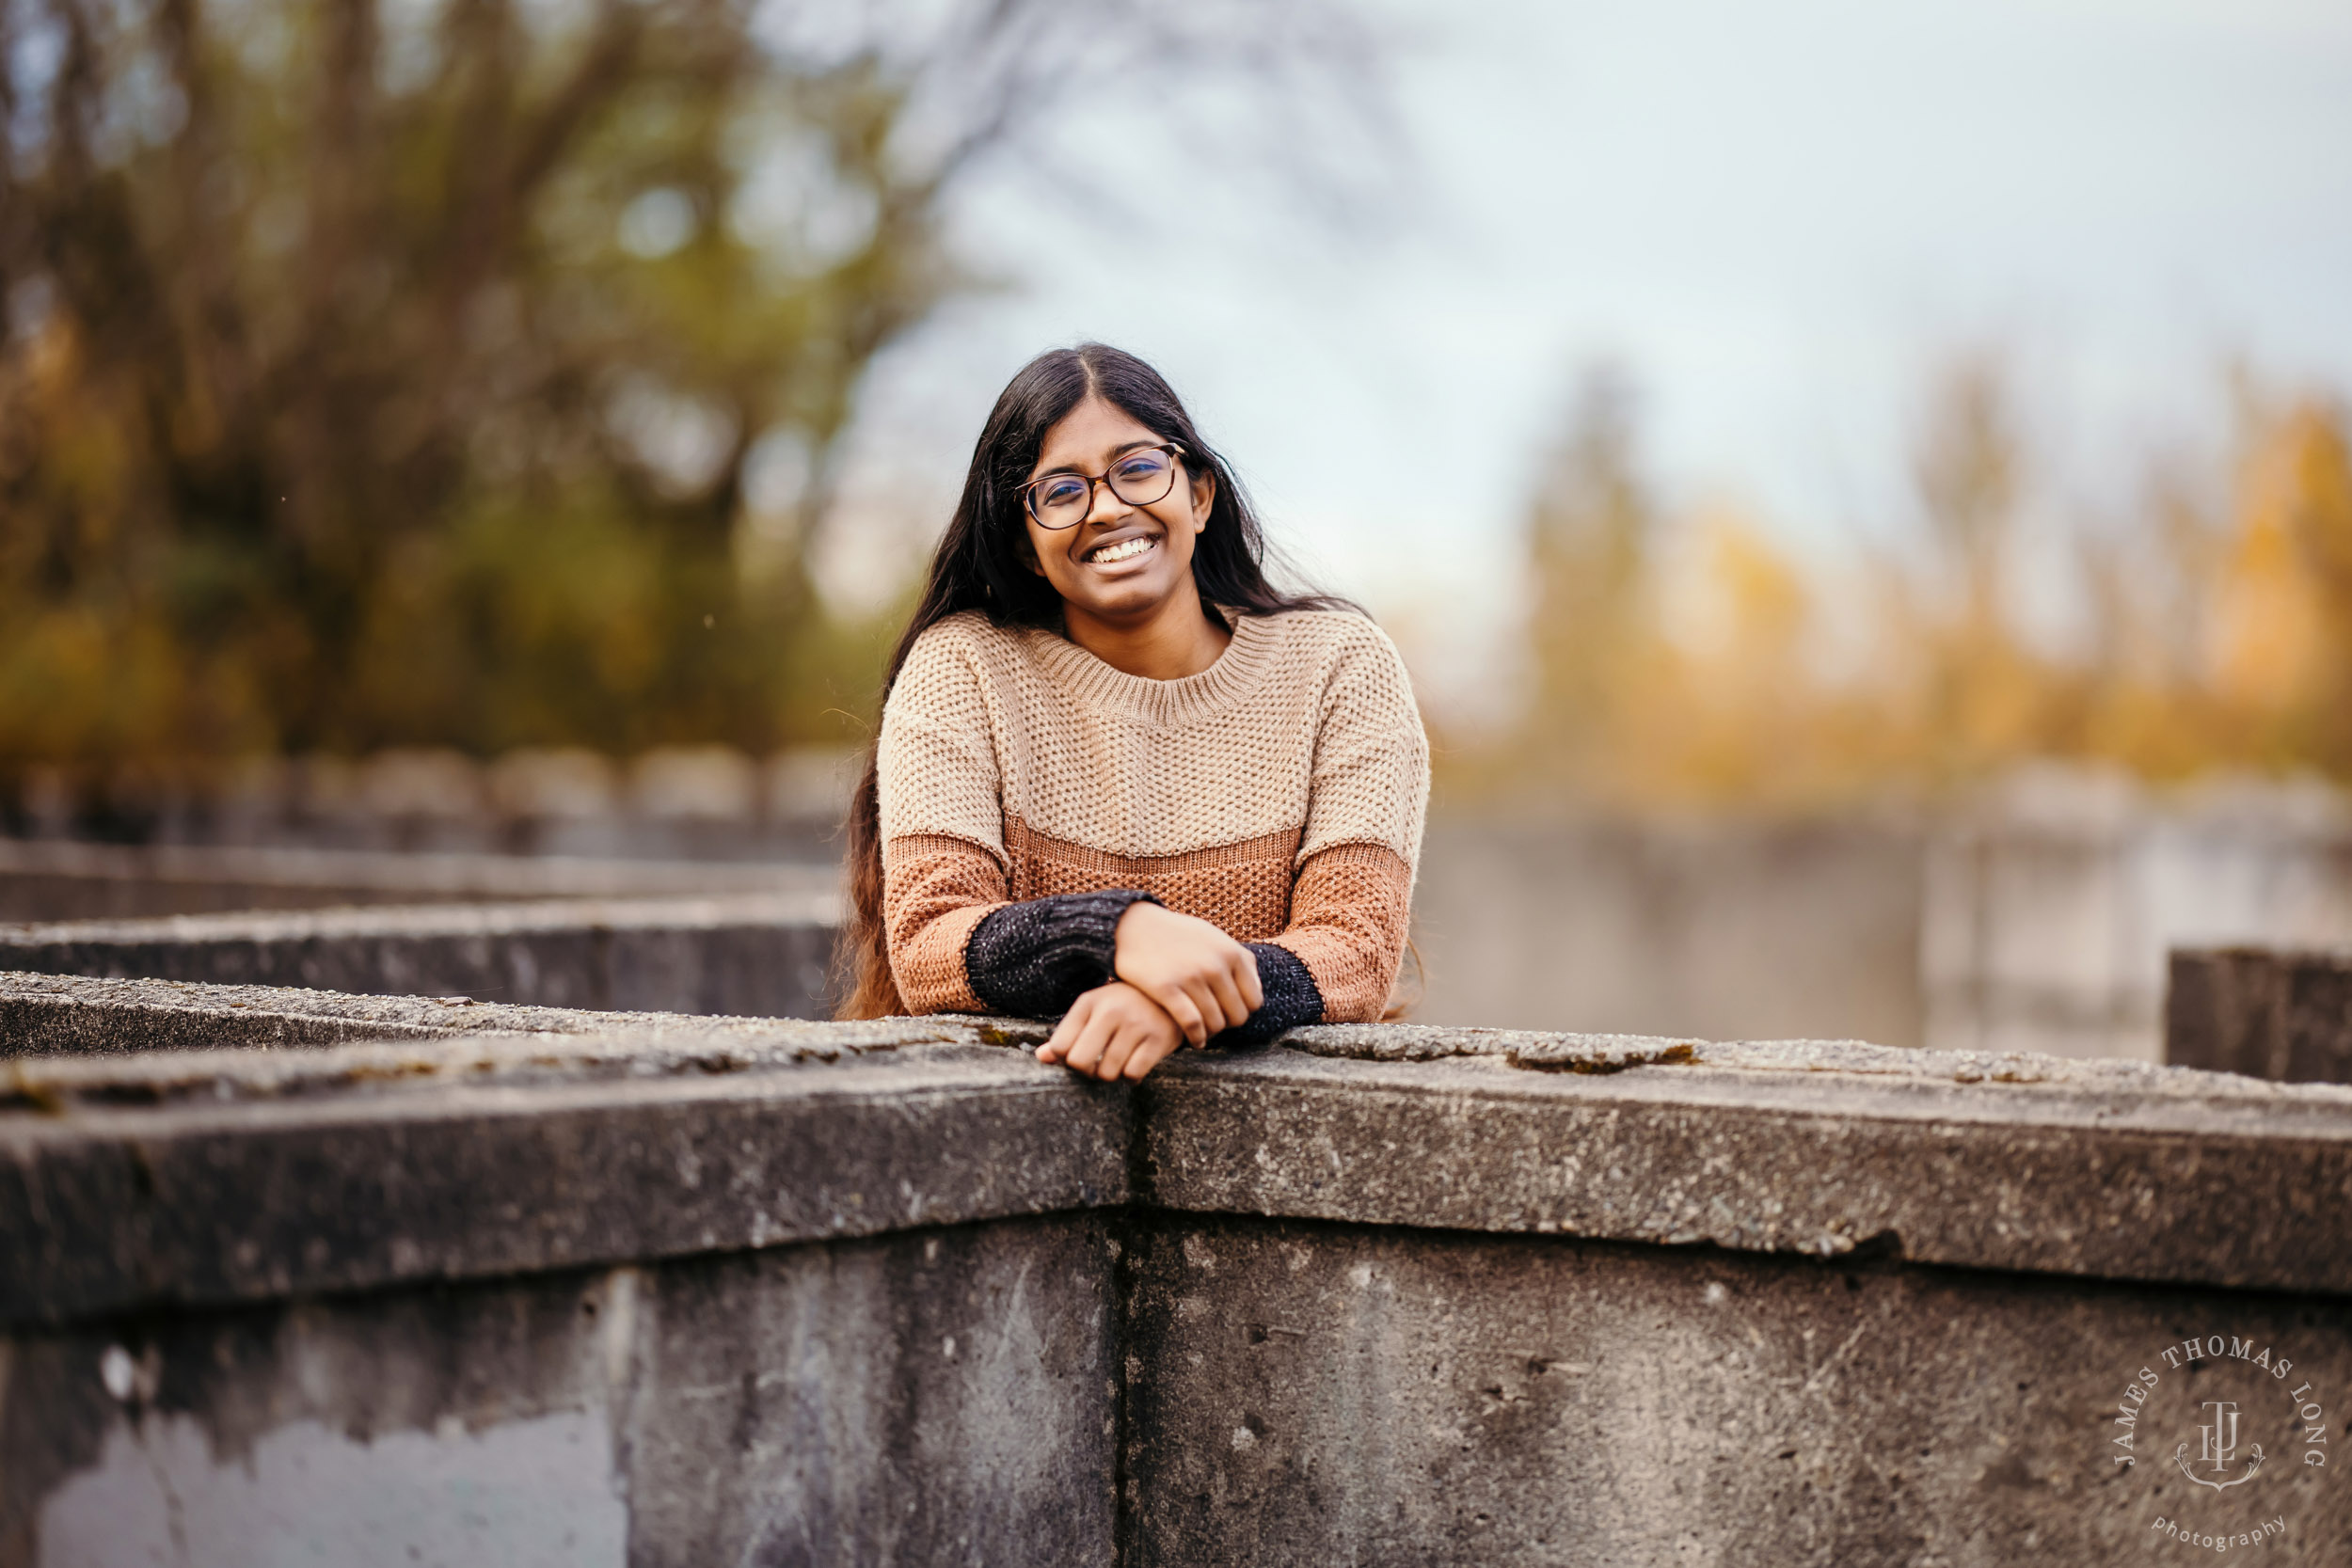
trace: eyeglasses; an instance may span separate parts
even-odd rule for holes
[[[1074,527],[1091,514],[1095,483],[1105,483],[1116,498],[1129,506],[1140,508],[1157,503],[1172,492],[1177,468],[1184,451],[1179,443],[1168,443],[1158,447],[1138,449],[1120,455],[1103,475],[1089,476],[1067,472],[1043,475],[1023,486],[1024,504],[1029,516],[1044,529],[1057,531]]]

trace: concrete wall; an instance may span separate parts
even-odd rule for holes
[[[445,1036],[417,1002],[8,976],[17,1017],[174,1045],[251,1012],[424,1036],[287,1049],[17,1056],[0,1099],[0,1563],[344,1561],[1158,1562],[1993,1564],[2137,1560],[2178,1548],[2161,1522],[2248,1536],[2280,1520],[2267,1560],[2334,1565],[2352,1554],[2352,1499],[2327,1458],[2352,1374],[2352,1089],[2034,1056],[1400,1028],[1317,1028],[1255,1053],[1184,1055],[1138,1088],[1085,1084],[1026,1056],[1035,1025],[945,1019],[852,1025],[481,1013]],[[2268,1462],[2233,1491],[2190,1485],[2171,1458],[2215,1399],[2238,1402]],[[2211,1331],[2240,1347],[2175,1367],[2165,1350]],[[2118,1402],[2137,1418],[2137,1465],[2117,1465]]]
[[[394,996],[422,995],[563,1007],[784,1017],[822,1016],[830,1011],[830,974],[839,904],[831,893],[743,895],[723,897],[421,906],[181,916],[143,921],[99,921],[0,927],[0,968],[36,973],[304,988]]]
[[[137,918],[184,914],[373,905],[801,893],[811,897],[833,891],[838,874],[832,866],[421,852],[399,853],[267,847],[222,847],[155,845],[132,846],[0,838],[0,924]]]
[[[2159,1060],[2167,950],[2179,945],[2352,943],[2352,807],[2319,787],[2244,784],[2162,795],[2108,776],[2042,769],[1932,816],[1891,812],[1820,821],[1479,820],[1440,813],[1430,828],[1414,910],[1422,984],[1415,1017],[1437,1023],[1727,1037],[1854,1037],[1893,1044]],[[585,755],[534,754],[483,768],[437,754],[380,758],[335,800],[421,813],[449,830],[480,816],[482,847],[503,845],[498,822],[568,822],[566,844],[642,854],[660,847],[636,831],[651,822],[694,836],[699,861],[0,842],[0,919],[52,921],[358,904],[831,893],[834,865],[757,863],[769,822],[809,830],[838,790],[838,759],[656,755],[623,772]],[[550,1003],[798,1014],[819,1007],[770,991],[648,990],[583,971],[557,977],[537,956],[526,984],[513,963],[477,965],[457,978],[371,978],[373,959],[233,972],[167,966],[147,973],[391,990],[424,987]],[[681,950],[665,962],[740,968],[734,958]],[[127,974],[131,946],[116,944],[104,974]]]
[[[2186,950],[2172,954],[2167,1006],[2167,1059],[2176,1065],[2240,1073],[2284,1082],[2352,1083],[2352,947],[2331,952],[2280,952],[2252,949]]]
[[[1102,1562],[1112,1533],[1112,1335],[1105,1297],[1106,1222],[1085,1213],[485,1282],[155,1317],[14,1336],[1,1447],[10,1461],[0,1507],[0,1560],[46,1564],[469,1563],[580,1568],[755,1562]]]
[[[1449,1024],[1726,1037],[1851,1037],[1909,1046],[1922,1039],[1925,1014],[1918,972],[1925,877],[1920,832],[1903,822],[1813,824],[1474,821],[1438,818],[1428,829],[1415,897],[1414,930],[1425,989],[1415,1018]]]
[[[251,846],[318,850],[814,862],[831,861],[858,756],[850,750],[820,749],[786,752],[762,759],[717,746],[659,749],[622,760],[578,749],[524,749],[484,762],[446,748],[394,749],[364,757],[256,757],[234,768],[175,777],[141,770],[104,780],[38,767],[0,778],[0,833],[33,840],[93,839],[161,846]]]
[[[1809,823],[1757,821],[1433,822],[1414,909],[1428,986],[1417,1017],[1436,1022],[1657,1033],[1865,1038],[1896,1045],[2160,1060],[2168,950],[2225,943],[2307,947],[2352,942],[2352,804],[2318,786],[2236,784],[2165,795],[2112,776],[2033,770],[1935,815],[1860,816]]]

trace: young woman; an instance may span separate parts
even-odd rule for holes
[[[1399,972],[1428,785],[1427,747],[1405,670],[1391,641],[1362,614],[1327,598],[1283,596],[1265,580],[1261,531],[1233,479],[1157,372],[1132,355],[1095,344],[1041,355],[1008,384],[985,425],[920,605],[893,657],[877,747],[855,797],[850,824],[853,988],[842,1016],[982,1011],[1061,1020],[1038,1056],[1104,1079],[1139,1079],[1181,1043],[1257,1042],[1296,1024],[1380,1019]]]

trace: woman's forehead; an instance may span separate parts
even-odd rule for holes
[[[1047,431],[1034,469],[1039,472],[1065,467],[1103,467],[1121,450],[1139,444],[1153,445],[1165,439],[1123,411],[1098,397],[1089,396]]]

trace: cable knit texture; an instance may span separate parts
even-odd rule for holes
[[[886,927],[894,976],[911,1011],[1054,1012],[1109,973],[1104,939],[1126,904],[1066,903],[1072,895],[1148,895],[1257,946],[1268,1001],[1247,1033],[1261,1037],[1300,1022],[1370,1022],[1384,1011],[1401,962],[1428,787],[1428,750],[1401,658],[1377,626],[1352,612],[1295,611],[1269,617],[1232,616],[1232,641],[1208,671],[1167,683],[1123,674],[1053,632],[995,627],[976,611],[950,617],[918,638],[885,704],[878,763]]]

